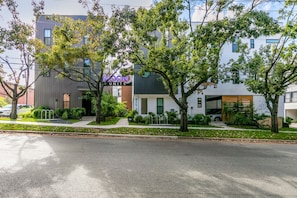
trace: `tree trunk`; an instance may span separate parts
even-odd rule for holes
[[[278,100],[274,100],[276,101],[273,101],[272,105],[271,120],[271,132],[277,133],[279,132],[278,123]]]
[[[101,98],[102,95],[98,93],[96,97],[96,124],[100,124],[101,118],[101,100],[102,96]]]
[[[182,108],[181,111],[181,116],[180,131],[183,132],[188,132],[188,121],[187,108]]]
[[[17,102],[18,104],[17,91],[18,87],[17,84],[14,84],[13,94],[12,103],[12,107],[10,117],[12,119],[17,119]]]

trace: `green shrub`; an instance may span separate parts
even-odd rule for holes
[[[177,119],[177,114],[178,116],[177,111],[166,111],[167,116],[168,120],[168,123],[172,124],[176,123]]]
[[[204,115],[203,122],[204,125],[209,125],[209,124],[211,121],[211,117],[208,115]]]
[[[86,112],[85,108],[77,107],[78,108],[73,108],[70,110],[71,114],[71,115],[70,117],[74,119],[81,119],[84,114],[85,116]]]
[[[252,126],[256,126],[257,124],[257,122],[250,116],[249,116],[246,114],[239,112],[235,114],[233,118],[228,124],[237,125],[243,125],[248,126],[246,125]]]
[[[203,123],[204,115],[202,114],[195,114],[192,119],[193,120],[195,124],[200,124],[202,121]]]
[[[62,115],[62,119],[66,120],[67,118],[68,120],[68,111],[64,111]]]
[[[143,118],[143,122],[146,124],[150,124],[150,117],[149,116],[146,116]]]
[[[115,111],[115,115],[118,117],[125,117],[127,115],[128,111],[125,103],[118,103],[116,106]]]
[[[127,117],[129,120],[130,121],[134,121],[135,116],[139,113],[135,110],[132,111],[129,111],[127,115]]]
[[[138,123],[142,123],[143,119],[141,115],[139,115],[135,117],[135,122]]]
[[[30,111],[26,111],[28,112],[21,113],[17,116],[19,116],[23,118],[33,118],[33,113]]]
[[[285,118],[286,124],[287,122],[289,126],[292,122],[293,120],[294,119],[288,116]]]
[[[55,113],[56,117],[60,118],[60,116],[61,118],[64,111],[64,109],[58,108],[55,110]]]
[[[36,108],[38,109],[34,109],[32,113],[33,114],[33,118],[38,119],[42,118],[41,117],[41,111],[42,113],[43,109]]]

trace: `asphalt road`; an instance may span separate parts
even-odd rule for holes
[[[0,134],[0,197],[10,198],[21,197],[85,197],[114,198],[121,197],[125,198],[130,197],[171,197],[237,197],[297,197],[297,145],[281,144],[255,144],[201,141],[180,141],[124,139],[109,139],[38,136]]]

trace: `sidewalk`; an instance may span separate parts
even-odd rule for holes
[[[87,125],[91,122],[96,120],[94,116],[84,116],[81,121],[74,123],[69,123],[49,122],[25,122],[14,120],[13,121],[9,120],[0,120],[0,123],[15,124],[35,125],[46,126],[56,126],[75,127],[96,128],[101,128],[105,129],[114,128],[126,127],[131,128],[174,128],[178,130],[179,126],[171,125],[129,125],[128,119],[126,118],[122,118],[114,125]],[[222,122],[212,122],[211,125],[214,125],[213,129],[222,130],[240,130],[242,129],[228,127]],[[189,127],[189,129],[212,129],[212,127]]]

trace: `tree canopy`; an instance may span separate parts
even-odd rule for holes
[[[220,64],[221,52],[222,48],[226,43],[234,41],[237,36],[246,37],[257,37],[261,35],[268,35],[275,28],[275,21],[263,12],[255,10],[258,4],[258,0],[254,0],[247,6],[237,4],[232,0],[200,1],[194,6],[201,6],[204,10],[201,14],[202,21],[193,22],[191,18],[192,14],[191,12],[194,1],[186,0],[163,0],[155,3],[151,9],[139,9],[136,14],[136,18],[132,27],[134,39],[138,46],[137,50],[134,50],[131,57],[132,62],[142,67],[142,72],[147,71],[152,71],[160,76],[171,97],[179,107],[181,112],[181,122],[180,131],[188,131],[187,123],[188,99],[194,92],[201,92],[209,86],[218,83],[218,68]],[[226,10],[233,15],[228,17],[222,14]],[[190,17],[184,20],[185,13]]]
[[[0,39],[0,84],[3,88],[8,97],[12,100],[12,111],[11,118],[16,119],[17,115],[16,106],[19,98],[24,95],[27,91],[37,79],[40,75],[35,75],[35,78],[32,72],[32,68],[36,61],[36,53],[41,50],[42,50],[44,46],[42,42],[34,37],[35,32],[34,25],[25,23],[20,19],[17,9],[18,6],[15,0],[3,0],[1,5],[6,6],[10,13],[12,18],[8,23],[8,27],[1,27]],[[43,0],[38,3],[34,2],[32,4],[35,16],[37,16],[42,12],[43,6]],[[15,60],[9,59],[5,53],[13,50],[19,55],[18,62],[17,66],[14,65]],[[23,83],[22,81],[23,77],[25,79]]]
[[[277,119],[279,99],[284,94],[288,87],[290,85],[297,82],[297,51],[296,38],[297,34],[296,11],[294,11],[297,2],[293,1],[286,1],[285,7],[280,12],[279,20],[284,22],[284,25],[279,27],[278,31],[271,33],[277,33],[278,38],[275,43],[263,46],[257,51],[252,52],[246,47],[242,47],[241,56],[233,64],[234,67],[243,71],[247,74],[245,81],[247,88],[252,92],[263,95],[265,99],[267,108],[269,109],[271,116],[271,132],[278,132],[278,123]]]
[[[56,71],[61,78],[65,77],[77,82],[81,82],[85,83],[89,90],[96,98],[96,122],[100,123],[101,98],[103,93],[104,81],[111,79],[115,74],[126,73],[131,65],[128,61],[128,55],[131,49],[131,43],[127,36],[127,26],[130,22],[130,16],[134,11],[127,8],[121,9],[114,7],[111,16],[106,15],[97,0],[93,0],[91,3],[87,1],[81,1],[82,5],[88,9],[88,14],[85,19],[81,19],[75,20],[69,17],[55,15],[51,19],[61,25],[56,25],[53,34],[53,45],[45,52],[39,54],[40,66]]]

